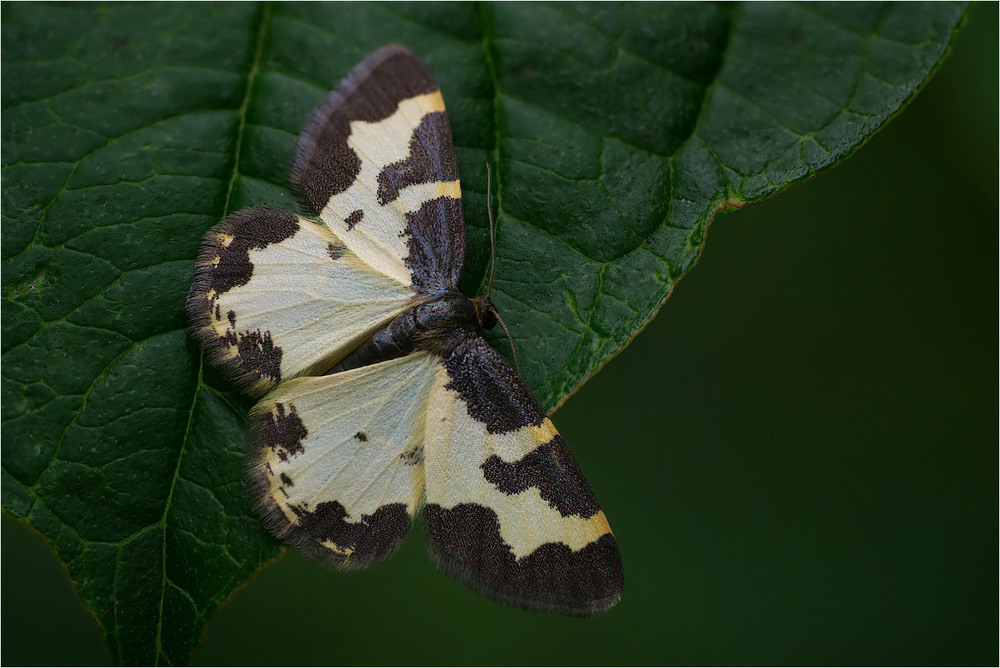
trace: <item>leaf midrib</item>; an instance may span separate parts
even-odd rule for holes
[[[156,654],[154,665],[160,665],[162,657],[166,663],[170,663],[162,644],[165,595],[167,584],[167,520],[177,482],[180,476],[180,467],[188,444],[198,398],[203,384],[204,352],[200,350],[198,358],[198,371],[183,439],[177,455],[177,461],[159,525],[162,533],[161,540],[161,589],[157,611],[157,630],[155,642]],[[264,41],[269,29],[273,12],[271,3],[262,3],[253,50],[253,59],[246,76],[245,91],[238,110],[239,120],[236,133],[233,160],[233,167],[228,181],[223,209],[224,215],[229,213],[233,190],[240,178],[240,159],[246,127],[247,113],[255,83],[259,74],[263,51]],[[121,643],[118,646],[119,662],[123,664]]]

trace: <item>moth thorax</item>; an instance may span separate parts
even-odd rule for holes
[[[417,331],[430,331],[464,329],[475,333],[479,328],[478,310],[474,301],[457,292],[448,292],[429,302],[415,307]]]

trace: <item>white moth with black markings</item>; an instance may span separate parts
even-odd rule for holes
[[[293,187],[308,218],[278,209],[256,208],[236,212],[206,234],[187,304],[193,334],[212,360],[249,394],[266,396],[252,409],[248,476],[255,501],[271,533],[324,564],[341,569],[363,569],[388,557],[400,544],[421,507],[426,521],[430,555],[438,567],[487,597],[519,607],[583,616],[605,611],[620,600],[623,576],[618,548],[603,512],[563,441],[517,372],[480,335],[498,322],[489,297],[467,298],[456,290],[466,252],[461,195],[451,133],[440,90],[425,66],[407,49],[389,45],[367,56],[321,104],[301,135],[292,173]]]

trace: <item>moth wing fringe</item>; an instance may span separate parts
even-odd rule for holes
[[[382,47],[371,53],[358,63],[320,103],[312,113],[301,133],[292,165],[290,178],[292,189],[301,207],[311,215],[318,215],[320,211],[311,204],[303,189],[301,181],[305,167],[318,149],[317,139],[329,122],[332,115],[343,102],[358,90],[375,70],[391,58],[399,56],[407,57],[419,65],[430,82],[434,82],[433,76],[412,51],[400,45],[391,44]]]
[[[426,545],[428,557],[437,569],[473,591],[477,594],[501,604],[534,612],[552,613],[581,618],[591,617],[602,614],[616,605],[621,600],[622,592],[620,588],[607,597],[591,601],[584,605],[571,605],[552,600],[534,599],[524,595],[523,591],[499,589],[491,586],[471,569],[454,557],[437,552],[429,540]]]
[[[225,236],[230,236],[242,218],[259,215],[278,210],[272,207],[257,206],[231,213],[205,233],[196,258],[194,278],[186,299],[185,309],[190,332],[192,336],[205,352],[211,364],[217,368],[241,391],[253,397],[261,396],[278,384],[266,380],[246,369],[238,357],[226,354],[229,349],[223,342],[213,327],[212,304],[207,294],[213,288],[211,270],[220,251],[224,249],[222,241]]]

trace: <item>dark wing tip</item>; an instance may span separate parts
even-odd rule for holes
[[[620,581],[616,584],[596,586],[593,594],[583,597],[574,597],[570,595],[540,595],[536,592],[502,588],[489,578],[489,575],[478,572],[466,564],[447,555],[441,554],[429,546],[428,551],[429,558],[438,570],[453,578],[476,593],[500,604],[535,612],[552,613],[581,618],[595,616],[608,611],[618,603],[622,596],[622,585]]]
[[[317,508],[297,511],[297,523],[291,522],[276,500],[272,479],[274,475],[266,461],[267,452],[277,446],[271,404],[266,400],[251,408],[249,420],[247,457],[245,461],[244,477],[251,503],[268,532],[277,539],[299,550],[309,559],[330,570],[350,571],[367,569],[385,560],[395,552],[409,531],[412,521],[403,504],[390,504],[380,507],[375,514],[359,524],[344,522],[344,508],[337,502],[321,503]],[[334,544],[344,545],[344,550],[333,549]]]
[[[370,117],[365,120],[376,120],[389,115],[380,104],[371,105],[362,100],[355,108],[348,108],[339,120],[337,111],[351,106],[350,101],[357,96],[364,97],[363,86],[373,79],[373,74],[388,66],[389,75],[374,83],[372,87],[381,89],[381,97],[393,98],[396,103],[419,92],[431,92],[439,87],[430,71],[417,55],[403,46],[391,44],[375,50],[358,63],[320,103],[312,113],[300,136],[291,171],[291,185],[302,209],[310,215],[319,215],[330,193],[344,187],[345,175],[337,173],[343,167],[333,167],[325,162],[330,153],[331,137],[345,136],[347,120],[359,120],[359,111]],[[391,61],[399,61],[399,67],[389,66]]]
[[[605,612],[618,603],[622,595],[624,578],[619,551],[613,535],[608,533],[575,552],[563,543],[546,543],[525,557],[516,560],[498,533],[499,524],[493,510],[474,504],[462,504],[446,511],[435,504],[429,504],[424,510],[428,532],[428,555],[437,568],[477,593],[500,603],[532,611],[547,612],[579,617],[588,617]]]
[[[193,339],[203,348],[211,364],[217,368],[241,391],[252,396],[260,396],[277,385],[280,379],[267,377],[247,368],[238,356],[232,355],[233,343],[218,332],[215,324],[225,319],[227,314],[216,312],[217,305],[212,297],[219,294],[220,284],[218,261],[230,244],[228,240],[244,232],[247,227],[270,226],[275,221],[283,222],[286,226],[297,225],[297,216],[281,209],[260,206],[234,212],[206,232],[196,258],[194,276],[186,300],[185,308],[189,330]],[[223,282],[232,280],[226,277]]]

